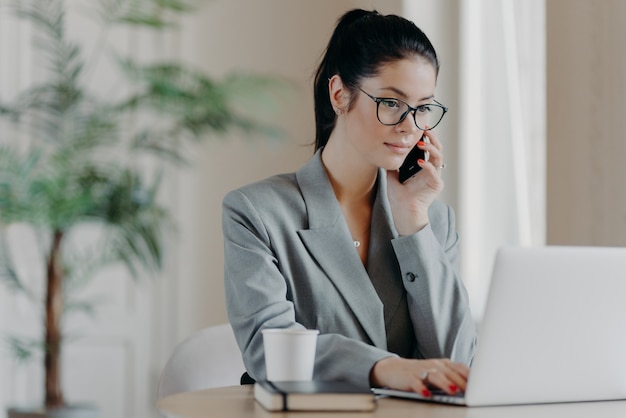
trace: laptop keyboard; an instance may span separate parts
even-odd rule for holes
[[[424,396],[424,400],[431,400],[435,402],[448,403],[448,404],[465,405],[465,400],[464,393],[458,393],[454,395],[450,395],[440,390],[431,390],[431,395],[429,398]]]
[[[453,395],[447,395],[444,391],[436,389],[431,390],[431,397],[425,397],[420,394],[414,392],[395,390],[384,388],[375,388],[371,390],[377,395],[396,397],[408,399],[415,399],[424,401],[442,403],[456,405],[465,405],[465,400],[464,393],[460,393]]]

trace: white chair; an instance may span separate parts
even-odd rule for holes
[[[178,345],[164,367],[159,380],[157,392],[158,399],[177,393],[216,387],[239,385],[241,375],[246,371],[231,327],[229,323],[206,328],[192,335]]]

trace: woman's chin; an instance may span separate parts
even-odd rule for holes
[[[390,171],[394,171],[398,170],[405,160],[406,156],[402,155],[397,155],[395,156],[385,156],[385,158],[378,158],[375,164],[379,167],[385,170]]]
[[[403,164],[404,160],[403,158],[397,158],[387,162],[387,163],[382,166],[381,167],[388,171],[397,171],[400,167]]]

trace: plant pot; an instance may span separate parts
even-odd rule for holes
[[[7,418],[99,418],[99,410],[95,405],[87,404],[77,404],[75,405],[68,405],[63,407],[47,409],[43,407],[11,407],[7,409]]]

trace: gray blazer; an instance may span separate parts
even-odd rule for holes
[[[385,299],[386,282],[399,286],[409,313],[416,341],[415,358],[447,358],[469,364],[474,354],[476,335],[465,289],[458,275],[458,253],[453,211],[441,202],[432,203],[429,213],[430,225],[412,236],[399,237],[393,223],[387,196],[385,171],[379,172],[377,196],[374,205],[367,270],[363,265],[354,247],[348,227],[321,161],[321,153],[317,152],[313,158],[296,173],[279,175],[228,193],[223,202],[223,227],[225,251],[225,289],[228,312],[248,373],[256,380],[265,378],[264,355],[261,330],[265,328],[299,328],[320,329],[313,378],[323,380],[345,379],[363,385],[369,384],[369,373],[376,361],[395,354],[388,352],[385,323],[386,309],[399,302]],[[374,287],[381,279],[385,285]]]

